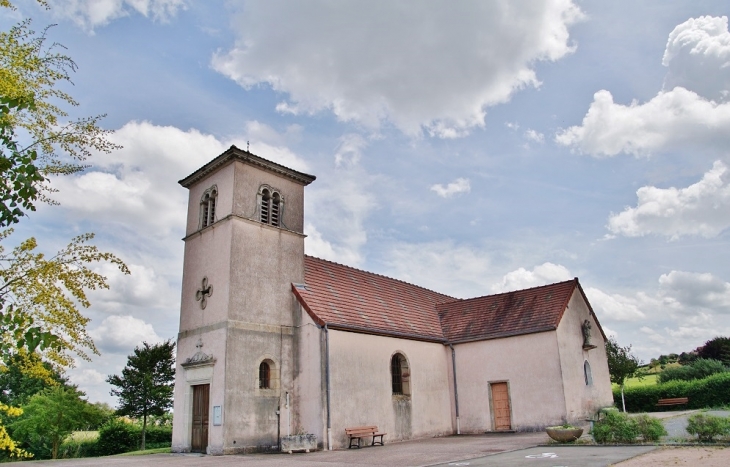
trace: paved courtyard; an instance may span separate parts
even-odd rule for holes
[[[368,447],[357,450],[322,451],[305,454],[267,454],[224,456],[204,456],[196,454],[163,454],[140,456],[114,456],[101,458],[71,459],[52,461],[39,461],[23,465],[61,466],[150,467],[227,466],[239,465],[269,467],[296,465],[318,467],[346,466],[350,467],[367,466],[526,466],[545,467],[562,466],[603,467],[614,465],[618,467],[695,465],[722,466],[730,465],[730,449],[714,448],[658,448],[654,446],[644,446],[546,445],[549,440],[544,432],[533,433],[493,434],[454,436],[403,442],[388,443],[384,446]],[[670,434],[663,441],[671,443],[689,436],[685,430],[688,416],[698,411],[690,411],[655,413],[650,415],[661,417]],[[728,416],[730,411],[712,411],[713,415]]]
[[[75,459],[33,462],[32,464],[47,466],[79,466],[132,467],[147,466],[156,467],[229,466],[238,465],[270,467],[298,465],[316,467],[357,466],[432,466],[436,465],[483,466],[504,466],[531,465],[536,467],[560,465],[590,466],[603,467],[654,449],[654,447],[636,446],[619,448],[587,446],[567,447],[563,446],[547,447],[537,446],[548,442],[547,436],[540,433],[495,434],[438,438],[387,444],[383,446],[369,447],[358,450],[323,451],[306,454],[268,454],[225,456],[204,456],[193,454],[162,454],[130,457],[116,456],[101,458]]]

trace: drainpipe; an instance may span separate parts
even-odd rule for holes
[[[287,436],[291,436],[290,429],[291,424],[290,409],[290,403],[289,392],[286,392],[286,406],[285,406],[287,410]]]
[[[448,344],[451,349],[452,357],[452,363],[454,382],[455,409],[456,415],[456,427],[457,435],[460,435],[460,422],[459,409],[458,390],[456,368],[455,349],[452,344]]]
[[[330,395],[330,373],[329,350],[329,345],[328,328],[326,323],[323,329],[324,329],[325,339],[325,361],[326,383],[326,394],[327,416],[327,432],[328,450],[332,450],[331,418]]]

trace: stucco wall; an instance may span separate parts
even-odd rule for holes
[[[387,432],[386,440],[398,440],[452,434],[452,429],[447,372],[448,348],[440,344],[329,330],[330,349],[332,438],[334,447],[347,447],[347,439],[344,432],[344,428],[367,425],[377,425],[381,431]],[[396,352],[400,352],[407,358],[410,370],[411,396],[393,396],[390,369],[391,356]]]
[[[576,288],[557,330],[558,341],[560,353],[560,362],[565,383],[566,417],[569,421],[582,420],[594,415],[599,408],[612,405],[613,399],[605,349],[605,343],[598,326],[580,292]],[[591,324],[591,343],[597,347],[589,350],[583,349],[583,343],[582,324],[585,319],[589,319]],[[584,361],[589,361],[593,381],[591,385],[586,385],[584,369]]]
[[[489,384],[493,382],[508,382],[512,414],[512,428],[518,430],[536,428],[556,423],[562,419],[566,411],[557,342],[555,331],[460,344],[455,345],[461,428],[462,433],[477,433],[493,430],[489,393]]]
[[[326,448],[326,414],[324,408],[326,404],[326,391],[324,369],[324,355],[323,332],[297,303],[296,307],[299,317],[295,334],[296,349],[294,368],[294,394],[292,412],[292,433],[300,431],[317,435],[317,442]]]

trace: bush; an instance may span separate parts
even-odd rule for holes
[[[609,411],[605,413],[605,418],[595,423],[592,432],[594,438],[596,442],[601,444],[612,443],[633,443],[640,434],[638,426],[635,420],[631,419],[627,414],[615,411]]]
[[[59,448],[58,457],[59,459],[68,458],[73,458],[92,457],[97,456],[97,439],[89,439],[77,440],[69,439],[61,444]]]
[[[688,365],[668,368],[659,374],[657,381],[660,383],[664,383],[675,380],[680,380],[687,381],[705,378],[714,374],[727,372],[728,368],[719,360],[707,359],[700,358]]]
[[[722,417],[719,417],[708,414],[694,414],[688,418],[688,425],[686,429],[688,433],[698,436],[698,441],[712,442],[714,437],[726,434],[730,431],[730,420]]]
[[[138,449],[141,432],[140,428],[133,424],[127,423],[119,419],[112,419],[100,428],[97,443],[97,451],[96,455],[101,456],[117,454],[125,452],[133,451]]]
[[[157,447],[167,447],[171,445],[172,435],[172,426],[148,426],[147,429],[145,438],[146,442],[146,446],[149,450],[152,445],[162,445]],[[141,430],[140,432],[140,439],[141,437]]]
[[[636,423],[640,435],[645,442],[657,442],[662,436],[666,436],[667,432],[660,419],[644,414],[633,418]]]
[[[730,405],[730,393],[727,389],[730,385],[730,372],[723,372],[700,380],[682,381],[677,380],[661,384],[625,388],[626,409],[631,412],[650,412],[657,411],[656,403],[659,399],[670,398],[689,397],[688,405],[682,406],[683,409],[699,409],[725,406]],[[620,390],[615,390],[613,400],[621,402]]]

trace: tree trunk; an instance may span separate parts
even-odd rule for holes
[[[60,438],[58,436],[54,436],[52,442],[52,459],[57,459],[58,457],[58,451],[60,442],[59,441]]]
[[[143,416],[143,423],[141,441],[141,450],[145,450],[146,427],[147,423],[147,415],[146,412]]]
[[[621,387],[621,393],[623,412],[625,413],[626,411],[624,395],[624,384],[622,384]]]

